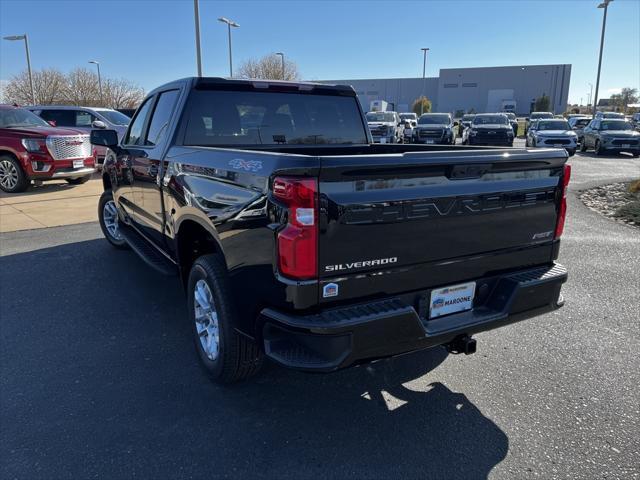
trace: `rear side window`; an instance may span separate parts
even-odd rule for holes
[[[71,110],[55,110],[45,109],[39,114],[43,119],[47,121],[53,121],[57,127],[75,127],[76,125],[75,111]]]
[[[185,132],[184,143],[188,145],[214,146],[219,145],[253,145],[358,144],[367,143],[366,131],[360,115],[356,97],[311,94],[307,93],[288,93],[204,90],[195,90],[191,92],[183,120]]]
[[[149,127],[148,133],[146,137],[145,145],[154,146],[159,144],[166,135],[169,124],[170,118],[177,100],[179,91],[177,90],[172,90],[161,93],[155,108]]]
[[[80,127],[91,127],[92,122],[97,119],[95,116],[85,111],[75,111],[75,126]]]
[[[138,113],[135,118],[128,131],[124,143],[126,145],[143,145],[143,131],[152,103],[152,97],[147,99],[138,111]]]

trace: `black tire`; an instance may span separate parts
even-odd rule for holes
[[[595,144],[594,150],[596,155],[599,156],[605,155],[606,151],[604,148],[603,149],[599,140],[597,140]]]
[[[583,153],[587,151],[587,148],[586,143],[584,137],[582,141],[580,144],[580,152],[582,152]]]
[[[80,177],[74,178],[68,178],[66,179],[67,183],[74,185],[78,185],[83,184],[87,182],[91,179],[91,174]]]
[[[232,295],[226,268],[218,255],[210,254],[199,257],[194,263],[189,274],[187,293],[188,297],[188,314],[191,325],[195,347],[200,363],[212,380],[217,383],[224,384],[234,383],[248,378],[256,374],[261,368],[264,356],[257,344],[247,337],[237,332],[236,328],[238,323],[237,314],[232,303]],[[196,326],[194,293],[199,280],[205,281],[212,295],[217,315],[219,340],[217,357],[213,360],[208,357],[203,348]]]
[[[576,152],[576,149],[567,149],[567,152],[569,156],[574,156]]]
[[[636,158],[640,156],[640,150],[636,150],[631,152],[633,157]]]
[[[29,187],[30,183],[19,162],[12,155],[0,155],[0,189],[7,193],[19,193],[24,191]]]
[[[128,249],[130,248],[127,242],[122,237],[118,238],[113,235],[105,223],[105,205],[110,202],[113,203],[113,197],[111,189],[103,192],[99,200],[98,211],[99,224],[104,235],[108,242],[117,249]]]

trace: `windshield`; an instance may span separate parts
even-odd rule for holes
[[[413,113],[403,113],[399,115],[402,120],[415,120],[417,119],[417,115]]]
[[[549,112],[534,112],[530,115],[532,119],[536,119],[553,118],[553,114],[552,114]]]
[[[268,145],[363,144],[367,143],[367,132],[361,118],[356,97],[332,95],[317,95],[309,93],[286,93],[242,91],[195,90],[190,95],[182,120],[185,131],[184,144],[206,146],[237,145]]]
[[[132,119],[125,115],[120,112],[112,110],[98,110],[98,113],[107,119],[111,123],[115,125],[123,126],[127,126]]]
[[[445,114],[425,114],[420,117],[418,121],[419,124],[437,124],[441,125],[450,123],[449,115]]]
[[[366,116],[368,122],[395,122],[395,116],[393,113],[385,112],[369,112]]]
[[[601,121],[601,130],[632,130],[633,128],[631,124],[625,121]]]
[[[473,121],[474,126],[475,125],[498,124],[508,124],[508,120],[506,116],[502,115],[483,115],[481,116],[476,116]]]
[[[0,128],[25,127],[52,127],[47,122],[35,114],[27,110],[19,108],[2,108],[0,111]]]
[[[538,130],[569,130],[570,127],[567,121],[561,120],[556,121],[542,121],[538,122],[538,127],[537,125]]]

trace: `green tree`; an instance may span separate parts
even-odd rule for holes
[[[412,111],[418,115],[418,116],[422,114],[431,112],[432,105],[430,100],[426,96],[422,96],[415,100],[412,106]]]
[[[541,95],[543,96],[537,98],[535,102],[534,111],[541,112],[545,112],[550,111],[550,97],[545,94]]]
[[[638,94],[638,90],[635,88],[626,87],[621,89],[621,94],[620,92],[621,100],[621,106],[626,113],[627,105],[638,103],[639,99]]]

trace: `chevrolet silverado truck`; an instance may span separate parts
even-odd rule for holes
[[[114,130],[92,130],[92,143],[110,148],[103,169],[104,192],[99,200],[99,222],[106,238],[116,249],[130,248],[159,273],[180,276],[186,293],[189,321],[198,358],[213,380],[227,384],[255,374],[266,357],[286,367],[310,372],[326,372],[444,344],[452,353],[473,353],[477,345],[472,335],[555,310],[562,306],[561,285],[568,279],[565,268],[556,263],[566,212],[565,194],[570,175],[565,149],[534,150],[374,143],[354,90],[349,86],[209,78],[185,78],[157,88],[143,101],[121,142]]]
[[[19,193],[30,187],[32,181],[39,182],[64,179],[71,184],[76,185],[86,183],[95,171],[96,151],[91,147],[89,135],[77,130],[62,128],[56,128],[28,110],[10,105],[0,105],[0,190],[9,193]]]

